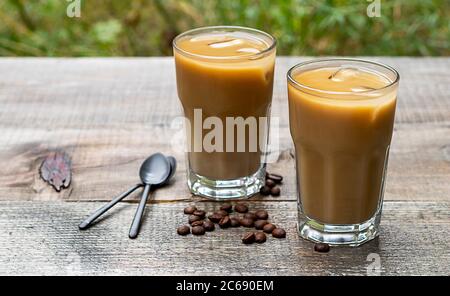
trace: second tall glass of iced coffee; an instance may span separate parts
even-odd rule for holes
[[[397,71],[389,66],[367,61],[351,59],[330,59],[306,62],[294,66],[288,73],[288,86],[290,129],[295,147],[298,191],[298,229],[301,236],[309,240],[336,245],[347,245],[358,246],[378,236],[383,199],[384,185],[390,144],[392,136],[399,78]]]
[[[265,154],[267,145],[269,120],[272,97],[276,42],[272,36],[264,32],[249,28],[220,26],[195,29],[179,35],[174,41],[174,50],[178,95],[181,102],[186,120],[187,144],[187,161],[188,185],[192,193],[215,199],[246,198],[258,192],[264,181],[265,169]]]

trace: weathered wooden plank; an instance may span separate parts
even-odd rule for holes
[[[180,112],[176,94],[173,62],[171,58],[119,59],[18,59],[2,58],[0,62],[0,71],[7,74],[0,83],[0,200],[107,200],[137,181],[137,171],[141,161],[149,154],[158,151],[174,154],[178,158],[180,166],[176,176],[174,185],[160,190],[153,197],[159,200],[182,200],[190,197],[185,184],[184,155],[176,150],[180,145],[169,145],[176,138],[177,130],[169,128],[172,121]],[[450,58],[381,58],[380,60],[398,68],[402,76],[395,132],[392,146],[386,192],[386,199],[399,200],[449,200],[450,192],[450,151],[450,76],[447,70],[450,65]],[[277,59],[276,83],[274,91],[273,116],[280,117],[280,147],[278,151],[282,156],[279,162],[268,166],[273,171],[282,172],[286,177],[282,195],[278,200],[294,200],[296,195],[294,169],[290,154],[292,147],[288,126],[285,72],[289,67],[307,58],[290,57]],[[74,168],[72,187],[58,194],[38,178],[38,167],[44,156],[53,149],[64,149],[72,156]]]
[[[240,240],[245,228],[217,230],[202,237],[176,235],[176,227],[187,220],[181,209],[189,203],[161,203],[149,205],[140,236],[135,240],[128,239],[127,234],[136,205],[122,203],[108,216],[87,231],[79,231],[76,226],[88,213],[102,204],[97,202],[87,203],[43,202],[0,202],[0,275],[24,274],[55,275],[72,274],[89,275],[93,274],[154,275],[348,275],[366,274],[368,254],[375,253],[380,256],[383,275],[450,275],[450,204],[445,202],[389,202],[385,204],[380,238],[358,248],[332,248],[328,254],[315,253],[312,249],[313,244],[300,239],[295,231],[296,217],[296,202],[269,203],[261,202],[252,204],[253,208],[268,208],[273,222],[287,230],[287,239],[279,240],[269,237],[267,243],[260,245],[243,245]],[[218,208],[219,204],[211,202],[198,202],[198,206],[210,211]]]
[[[63,148],[73,155],[74,170],[73,181],[70,189],[57,193],[38,177],[38,167],[49,149],[41,145],[31,145],[1,154],[2,164],[0,171],[0,200],[28,199],[101,200],[107,200],[138,181],[137,172],[140,164],[147,154],[156,151],[171,152],[170,147],[162,140],[158,143],[157,137],[145,141],[152,150],[142,149],[141,141],[112,142],[108,139],[119,138],[127,133],[112,131],[104,133],[102,138],[92,135],[81,140],[75,139],[78,144],[69,138]],[[415,125],[409,124],[398,124],[394,136],[391,151],[385,198],[389,200],[450,200],[450,193],[450,127],[428,124]],[[291,144],[283,148],[283,152],[277,162],[269,165],[269,171],[282,173],[285,177],[281,197],[273,200],[295,200],[296,194],[294,163],[292,158],[293,148]],[[179,161],[178,171],[171,185],[155,192],[155,198],[162,200],[174,200],[191,198],[186,186],[184,154],[174,153]],[[289,134],[286,130],[284,137]]]

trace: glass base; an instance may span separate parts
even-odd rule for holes
[[[375,238],[379,235],[379,227],[381,216],[381,207],[372,218],[360,224],[344,224],[346,225],[328,224],[322,223],[308,217],[299,210],[299,218],[298,229],[299,235],[303,238],[317,243],[318,242],[337,246],[342,245],[354,247],[359,246]]]
[[[196,174],[190,170],[188,170],[188,187],[193,194],[216,200],[245,199],[259,193],[260,189],[264,184],[265,176],[265,166],[262,166],[256,173],[250,176],[231,180],[212,180],[200,175]]]

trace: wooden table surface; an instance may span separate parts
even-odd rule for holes
[[[221,204],[190,196],[186,186],[184,155],[178,148],[182,133],[172,123],[181,113],[176,93],[173,58],[60,59],[38,58],[0,58],[0,222],[0,275],[17,274],[67,274],[186,275],[342,275],[365,274],[370,263],[366,257],[373,252],[380,256],[382,275],[422,275],[433,274],[450,275],[450,58],[367,58],[386,63],[399,70],[401,77],[394,135],[391,148],[380,237],[358,248],[335,247],[327,254],[314,253],[313,244],[300,239],[296,233],[296,193],[292,143],[289,132],[285,73],[294,64],[309,59],[304,57],[282,57],[277,59],[272,115],[280,118],[280,141],[275,163],[269,164],[269,171],[281,173],[285,176],[281,197],[254,197],[248,200],[251,209],[265,208],[270,210],[273,222],[287,229],[287,240],[270,239],[263,245],[242,245],[240,239],[244,229],[217,230],[202,237],[176,235],[176,227],[186,221],[181,209],[192,203],[211,212]],[[92,210],[138,181],[137,172],[140,164],[147,155],[158,151],[175,155],[180,165],[172,184],[155,192],[148,207],[139,239],[128,240],[128,230],[136,208],[137,194],[115,208],[88,231],[78,231],[77,224]],[[73,163],[73,179],[70,187],[58,193],[40,179],[38,169],[45,156],[53,150],[63,150],[69,154]]]

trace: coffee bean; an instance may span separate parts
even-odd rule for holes
[[[182,225],[184,226],[181,226],[177,228],[177,233],[180,235],[184,235],[182,236],[189,234],[190,232],[190,227],[186,225]]]
[[[263,231],[266,233],[272,233],[273,230],[276,229],[276,226],[270,223],[266,224],[263,227]]]
[[[266,220],[258,220],[254,222],[254,227],[258,230],[262,230],[264,226],[268,223]]]
[[[192,223],[191,224],[192,227],[199,226],[203,226],[204,222],[201,220],[197,221],[196,221]]]
[[[258,219],[257,218],[256,214],[252,212],[249,212],[243,215],[245,216],[242,217],[254,220]]]
[[[253,227],[254,223],[254,220],[252,219],[247,218],[244,218],[240,219],[240,224],[245,227],[249,228]]]
[[[281,192],[280,187],[276,186],[277,187],[273,187],[270,192],[271,195],[274,196],[279,196]]]
[[[207,213],[203,210],[197,210],[193,212],[193,215],[198,216],[202,218],[204,218],[206,214]]]
[[[222,218],[222,215],[221,215],[217,213],[213,213],[213,214],[208,216],[208,219],[214,223],[218,223]]]
[[[223,210],[229,213],[232,212],[232,205],[228,203],[224,204],[220,207],[220,210]]]
[[[193,222],[202,220],[203,219],[199,216],[194,215],[190,215],[188,219],[189,223],[190,224],[194,223]]]
[[[229,216],[225,216],[218,222],[220,223],[218,223],[221,228],[228,228],[231,224],[231,220]]]
[[[211,221],[206,221],[203,224],[204,229],[205,227],[205,231],[213,231],[215,228],[215,226],[213,222]]]
[[[222,216],[223,217],[228,215],[229,213],[227,211],[223,210],[220,210],[216,212],[218,214]]]
[[[275,228],[272,232],[272,236],[276,238],[284,238],[286,237],[286,233],[284,229],[280,228]]]
[[[265,210],[259,210],[255,212],[256,218],[260,220],[267,220],[269,216],[267,211]]]
[[[255,240],[255,234],[252,232],[248,232],[246,233],[245,233],[242,239],[242,242],[245,244],[252,244]]]
[[[271,189],[269,186],[263,186],[262,188],[261,186],[260,193],[261,195],[266,196],[270,195]]]
[[[258,243],[264,243],[266,240],[266,235],[262,232],[256,232],[255,235],[255,242]]]
[[[266,178],[271,180],[278,184],[280,184],[282,182],[283,178],[281,175],[270,173],[269,172],[266,176]]]
[[[202,226],[194,226],[196,227],[192,227],[192,234],[195,235],[204,235],[205,233],[205,228]]]
[[[189,206],[185,208],[184,209],[184,213],[187,214],[192,214],[198,209],[194,206]]]
[[[233,217],[231,218],[231,222],[230,226],[233,227],[240,227],[241,225],[238,218]]]
[[[267,179],[265,182],[266,187],[269,187],[269,189],[275,186],[276,185],[275,181],[271,180],[272,179]]]
[[[314,249],[317,253],[318,252],[324,253],[329,252],[330,248],[330,246],[328,244],[324,243],[316,243],[314,247]]]
[[[237,204],[236,206],[235,204],[234,210],[239,213],[244,213],[248,212],[248,206],[244,204]]]

